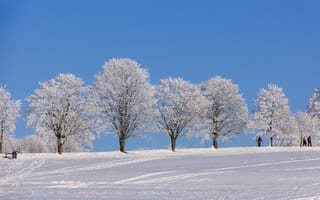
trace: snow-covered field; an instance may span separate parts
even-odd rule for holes
[[[0,200],[14,199],[25,200],[40,200],[103,199],[140,200],[209,199],[320,199],[320,148],[226,148],[215,151],[211,149],[179,149],[174,154],[168,150],[157,150],[135,151],[124,154],[117,152],[95,153],[66,153],[61,156],[54,154],[19,154],[17,160],[0,158]]]

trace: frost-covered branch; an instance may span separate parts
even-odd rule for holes
[[[93,140],[94,136],[92,134],[96,131],[95,123],[96,125],[95,119],[91,114],[94,106],[87,100],[86,91],[88,89],[83,86],[83,81],[72,74],[59,74],[56,78],[44,83],[40,83],[40,88],[34,91],[36,93],[28,98],[29,106],[26,117],[27,121],[27,125],[35,128],[39,135],[54,134],[57,140],[58,153],[62,154],[65,143],[70,140],[79,142],[79,146],[83,145],[87,146]]]
[[[225,138],[230,137],[234,134],[238,134],[242,132],[246,127],[248,111],[244,99],[238,90],[238,86],[234,84],[230,80],[219,77],[214,77],[209,80],[201,85],[202,94],[206,98],[207,102],[205,111],[202,116],[202,123],[201,123],[203,135],[206,139],[209,135],[213,140],[213,147],[218,149],[218,138],[221,137]]]
[[[4,138],[8,138],[13,132],[16,128],[16,119],[18,118],[20,109],[21,103],[19,100],[15,101],[16,100],[11,100],[11,95],[4,87],[0,87],[0,153],[2,153],[3,149]]]
[[[161,131],[169,136],[171,140],[171,150],[175,151],[176,144],[176,140],[181,136],[192,131],[193,126],[199,119],[200,114],[203,110],[204,100],[198,87],[180,78],[167,78],[169,79],[162,80],[160,85],[156,88],[156,92],[155,97],[157,99],[157,103],[154,110],[154,120],[157,126]]]
[[[153,98],[153,88],[149,81],[149,76],[148,71],[140,67],[140,66],[137,62],[130,59],[112,59],[104,64],[102,71],[96,76],[93,84],[92,85],[92,91],[91,98],[95,101],[98,106],[96,113],[103,122],[103,126],[109,131],[114,133],[119,136],[120,151],[125,153],[125,140],[133,136],[136,136],[148,130],[150,118],[151,109],[154,102]]]

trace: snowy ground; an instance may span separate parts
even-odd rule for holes
[[[216,151],[209,149],[191,149],[179,150],[175,153],[165,150],[133,151],[126,155],[118,152],[96,153],[71,153],[60,156],[53,154],[19,154],[17,160],[0,158],[0,200],[18,199],[22,200],[41,200],[100,199],[142,200],[209,199],[320,199],[320,148],[227,148]]]

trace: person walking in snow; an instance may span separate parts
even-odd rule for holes
[[[13,150],[12,155],[12,159],[17,159],[17,151],[15,150]]]
[[[312,136],[308,136],[307,140],[308,144],[308,146],[312,147],[310,146],[312,146],[311,137]]]
[[[258,147],[261,147],[262,142],[262,138],[259,136],[257,140]]]
[[[303,139],[303,146],[306,146],[307,145],[307,141],[305,137]]]

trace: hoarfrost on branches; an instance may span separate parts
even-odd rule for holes
[[[316,118],[320,120],[320,89],[318,88],[317,87],[314,91],[313,95],[309,100],[308,107],[308,111],[309,115],[313,118]]]
[[[106,127],[111,131],[116,134],[119,138],[120,151],[125,153],[125,141],[132,136],[137,136],[146,131],[150,125],[151,111],[154,100],[152,99],[154,91],[152,86],[149,82],[149,74],[147,70],[140,67],[140,66],[136,61],[125,58],[119,59],[112,59],[105,63],[103,67],[102,72],[95,76],[95,80],[92,86],[92,97],[96,102],[98,108],[97,113],[104,122]]]
[[[50,152],[49,150],[48,143],[46,143],[44,139],[39,136],[34,134],[30,135],[29,135],[24,138],[20,140],[19,144],[20,148],[20,152],[21,151],[25,153],[45,153]]]
[[[211,79],[201,85],[202,95],[207,99],[207,103],[205,111],[202,116],[202,122],[204,133],[205,138],[211,137],[213,140],[213,147],[217,149],[218,147],[218,137],[227,138],[239,133],[243,132],[246,127],[248,115],[248,111],[247,106],[243,97],[239,92],[238,85],[234,84],[231,80],[225,79],[218,76]]]
[[[255,111],[252,116],[253,128],[258,131],[262,135],[267,135],[270,139],[270,146],[273,146],[273,139],[280,138],[284,136],[288,133],[287,129],[290,122],[290,110],[288,104],[288,100],[283,92],[282,88],[281,88],[274,84],[269,84],[267,89],[261,89],[256,100],[255,105]]]
[[[154,120],[156,124],[159,129],[170,137],[171,143],[171,150],[175,151],[176,144],[176,140],[180,137],[192,130],[192,126],[196,121],[199,117],[201,112],[203,111],[203,107],[205,99],[202,96],[200,91],[198,87],[180,78],[169,78],[161,81],[160,85],[156,89],[155,98],[157,99],[157,103],[154,110]]]
[[[9,143],[9,141],[10,135],[13,133],[16,128],[16,121],[19,115],[20,108],[21,104],[21,103],[18,99],[17,101],[11,100],[11,95],[4,87],[0,87],[0,153],[4,152],[3,151],[3,147],[4,141],[7,137]]]
[[[86,93],[87,88],[83,87],[83,81],[79,78],[72,74],[59,74],[56,78],[44,83],[40,83],[40,89],[36,89],[34,94],[28,98],[29,105],[26,117],[28,126],[35,127],[36,131],[41,137],[45,137],[46,134],[50,138],[53,134],[56,139],[57,150],[59,154],[62,154],[64,145],[70,141],[76,141],[78,145],[85,149],[91,147],[91,143],[94,138],[93,132],[95,129],[95,122],[90,114],[92,109],[87,102]]]
[[[299,142],[297,143],[301,146],[303,146],[303,139],[310,136],[311,137],[314,133],[316,122],[316,120],[312,118],[313,117],[309,114],[308,113],[299,111],[299,112],[296,113],[295,118],[296,129],[295,133],[295,137]]]

